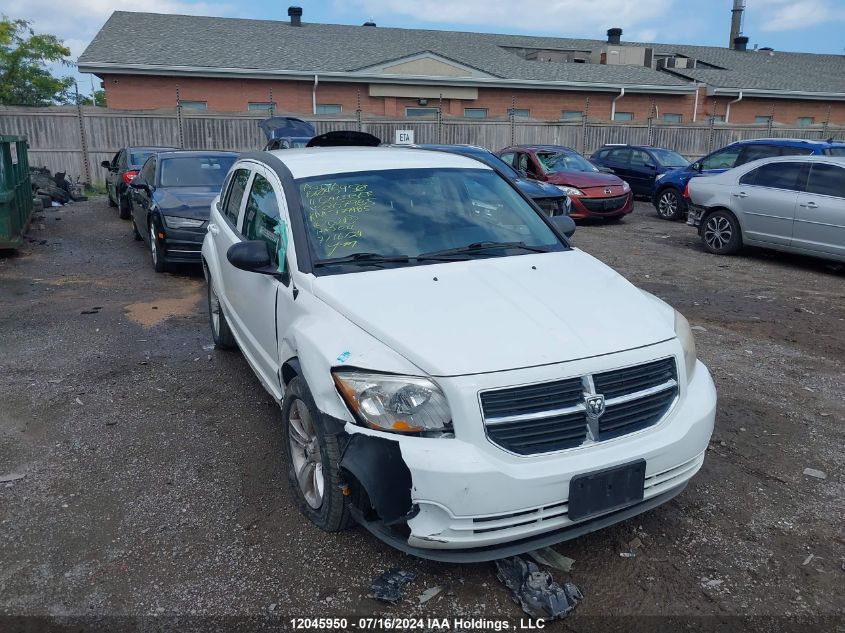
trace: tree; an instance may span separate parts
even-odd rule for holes
[[[88,106],[92,105],[100,107],[106,107],[106,96],[104,90],[100,89],[101,90],[95,90],[92,96],[83,95],[79,95],[79,104]]]
[[[44,106],[56,103],[63,104],[73,100],[70,93],[74,83],[73,77],[56,78],[45,68],[48,63],[58,63],[68,66],[72,65],[68,58],[72,52],[54,35],[35,34],[29,21],[19,19],[12,20],[5,16],[0,16],[0,104],[9,105]]]

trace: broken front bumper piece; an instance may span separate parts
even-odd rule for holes
[[[457,562],[487,561],[520,554],[599,530],[663,504],[681,492],[701,466],[714,424],[716,395],[708,370],[700,363],[674,409],[661,424],[624,437],[564,451],[528,457],[513,455],[496,447],[484,436],[470,437],[474,425],[456,426],[456,438],[420,438],[385,434],[347,424],[348,442],[340,464],[362,485],[370,504],[353,510],[356,519],[371,532],[397,549],[423,558]],[[575,477],[644,459],[646,465],[642,499],[627,506],[573,520],[568,515],[569,484]]]

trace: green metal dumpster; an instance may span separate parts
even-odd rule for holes
[[[30,221],[33,209],[32,191],[29,170],[26,138],[22,137],[0,135],[0,249],[14,249],[20,246]]]

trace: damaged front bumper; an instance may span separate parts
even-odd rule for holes
[[[690,479],[701,467],[714,424],[716,395],[708,369],[699,363],[681,398],[666,419],[654,427],[613,440],[555,453],[526,457],[512,455],[491,444],[484,436],[446,439],[392,436],[347,424],[350,440],[340,465],[353,474],[366,490],[374,513],[353,512],[360,523],[379,538],[407,553],[435,560],[462,562],[493,560],[561,542],[603,528],[665,503],[684,489]],[[632,505],[575,521],[568,517],[569,483],[574,477],[640,459],[646,462],[643,498]],[[468,385],[457,385],[465,394]]]

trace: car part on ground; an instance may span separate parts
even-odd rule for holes
[[[393,568],[387,571],[378,576],[370,585],[368,597],[393,604],[398,603],[402,597],[402,592],[405,586],[416,578],[416,573]]]
[[[513,599],[531,617],[543,620],[551,620],[564,618],[583,600],[583,596],[575,585],[567,582],[562,586],[555,582],[550,573],[540,569],[534,563],[515,556],[496,561],[497,577],[510,591]]]

